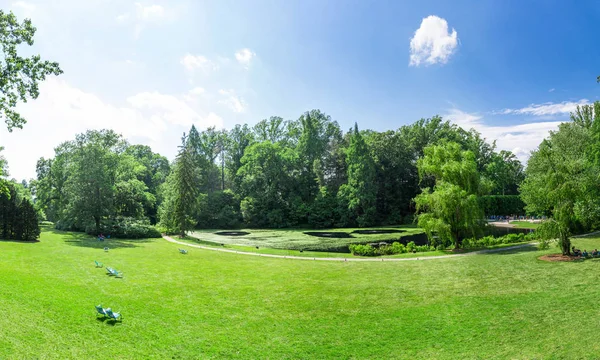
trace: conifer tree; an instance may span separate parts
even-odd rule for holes
[[[173,180],[175,189],[174,196],[174,216],[179,234],[184,237],[186,232],[193,229],[195,225],[194,216],[195,209],[197,208],[198,189],[197,187],[199,175],[199,170],[195,161],[193,150],[184,135],[175,163]]]

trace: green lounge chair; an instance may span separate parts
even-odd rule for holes
[[[106,317],[107,315],[105,309],[103,309],[101,305],[98,305],[94,307],[96,308],[97,312],[96,316],[98,317],[98,315],[103,315],[101,316]]]
[[[183,249],[179,249],[179,252],[182,254],[187,254],[188,253],[187,250]]]
[[[106,268],[108,272],[107,274],[110,276],[114,276],[118,278],[122,278],[123,277],[123,273],[118,271],[118,270],[108,267],[106,267]]]
[[[120,313],[113,312],[111,308],[106,308],[108,309],[105,309],[106,316],[110,317],[109,318],[114,320],[117,321],[121,320],[122,322],[122,317]]]
[[[103,264],[98,262],[99,261],[95,261],[95,264],[97,268],[102,268],[103,266]]]

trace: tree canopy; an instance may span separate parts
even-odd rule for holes
[[[27,102],[29,98],[36,99],[39,95],[38,83],[46,79],[46,75],[60,75],[62,71],[58,63],[44,60],[38,55],[27,57],[19,56],[18,49],[22,44],[33,45],[36,29],[28,18],[19,23],[16,17],[12,12],[6,13],[0,10],[0,40],[3,56],[0,60],[0,117],[3,117],[9,132],[14,128],[22,128],[26,121],[15,109],[19,101]]]
[[[575,232],[597,229],[600,225],[600,188],[598,181],[600,170],[598,159],[598,144],[597,140],[600,135],[600,116],[597,116],[600,103],[585,105],[573,113],[571,122],[561,124],[557,131],[551,132],[548,138],[542,141],[537,150],[533,152],[529,160],[525,179],[520,188],[521,196],[526,204],[526,209],[530,212],[545,214],[552,217],[554,224],[549,224],[547,231],[541,232],[553,238],[558,238],[563,253],[567,255],[570,251],[569,235]]]

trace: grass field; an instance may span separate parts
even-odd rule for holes
[[[240,245],[219,244],[198,239],[192,236],[187,236],[183,239],[175,237],[176,240],[197,245],[228,249],[244,252],[289,256],[293,256],[321,258],[343,258],[356,257],[350,253],[331,252],[321,251],[305,251],[278,249]],[[375,258],[403,258],[422,257],[446,255],[457,253],[450,249],[445,250],[439,250],[423,252],[397,254],[393,255],[378,256]],[[519,243],[501,244],[487,247],[466,249],[461,249],[460,253],[474,252],[479,250],[500,248],[521,245],[528,242],[521,242]]]
[[[598,358],[600,347],[597,337],[600,327],[597,300],[600,296],[600,260],[566,263],[550,263],[537,260],[540,255],[557,250],[537,251],[528,250],[425,261],[368,263],[316,262],[263,258],[215,252],[191,248],[188,255],[179,254],[176,246],[161,239],[146,241],[109,240],[103,243],[79,234],[44,231],[39,243],[0,242],[0,359],[88,359],[205,359],[209,358],[282,359],[330,358],[335,359],[465,359]],[[94,307],[97,303],[121,312],[125,320],[114,325],[96,319]],[[109,278],[103,269],[94,268],[94,259],[123,271],[124,279]],[[574,246],[587,249],[600,247],[600,238],[574,239]]]
[[[527,221],[512,221],[509,223],[516,226],[513,227],[517,228],[532,229],[536,229],[542,224],[540,223],[534,223]]]
[[[247,235],[239,236],[229,236],[217,234],[224,230],[196,230],[191,235],[196,238],[209,243],[233,245],[251,247],[259,246],[264,248],[290,250],[319,251],[336,251],[347,250],[348,244],[361,244],[386,241],[391,243],[403,237],[423,234],[422,230],[410,225],[369,228],[351,228],[318,230],[310,229],[244,229],[236,231],[247,233]],[[308,235],[308,233],[328,232],[344,237],[331,237]],[[395,232],[376,234],[362,234],[356,232],[367,231],[378,231],[376,230],[391,231]]]

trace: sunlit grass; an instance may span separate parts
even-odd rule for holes
[[[600,259],[569,263],[550,263],[537,260],[540,255],[558,250],[537,251],[533,246],[509,252],[425,261],[395,262],[311,262],[238,255],[190,248],[187,255],[179,254],[177,245],[158,239],[146,241],[108,240],[103,243],[79,234],[43,232],[39,243],[0,242],[0,359],[198,359],[215,358],[272,359],[353,358],[390,359],[591,358],[597,358],[600,351],[597,299],[600,295]],[[94,306],[99,304],[123,313],[124,321],[114,325],[96,319]],[[124,272],[124,279],[115,279],[93,265],[95,259]],[[573,239],[575,247],[589,249],[600,247],[600,238]]]

